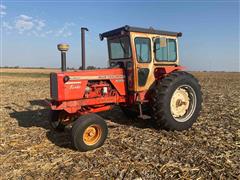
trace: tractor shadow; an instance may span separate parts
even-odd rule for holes
[[[116,106],[112,110],[98,113],[101,117],[110,122],[109,124],[108,122],[108,127],[110,128],[114,128],[118,126],[119,125],[130,126],[143,129],[148,128],[154,129],[158,129],[151,118],[146,119],[136,118],[138,117],[134,118],[127,117],[124,113],[120,108]]]
[[[19,126],[22,127],[28,128],[33,127],[40,127],[46,129],[50,129],[50,127],[48,124],[47,119],[47,115],[49,111],[48,109],[42,108],[40,109],[39,107],[36,109],[35,107],[34,110],[31,106],[35,105],[35,106],[37,105],[35,101],[33,105],[30,100],[30,106],[26,107],[27,106],[22,106],[15,103],[13,103],[9,106],[5,106],[4,108],[10,112],[9,114],[11,118],[13,118],[17,120]],[[44,107],[44,104],[43,106],[44,100],[43,103],[42,101],[40,106],[38,103],[38,107],[39,106]],[[39,102],[40,103],[40,100],[38,100]]]
[[[30,105],[29,107],[19,105],[14,103],[9,106],[5,106],[4,108],[9,112],[10,117],[14,119],[18,122],[18,126],[21,127],[27,128],[36,127],[41,128],[46,130],[46,135],[47,139],[56,145],[63,148],[74,149],[74,148],[71,143],[71,131],[68,127],[64,132],[57,132],[51,129],[51,128],[48,121],[50,109],[49,110],[44,100],[35,100],[33,101],[29,101]]]
[[[29,107],[19,105],[14,103],[9,106],[4,107],[9,113],[10,117],[14,119],[18,122],[18,126],[26,128],[37,127],[42,128],[46,130],[46,137],[53,143],[58,146],[63,148],[74,149],[71,143],[71,127],[66,127],[64,132],[57,132],[51,129],[48,121],[50,109],[49,110],[44,100],[32,100],[34,101],[29,101],[30,105]],[[151,123],[150,119],[142,120],[144,119],[131,119],[125,116],[119,107],[114,107],[112,110],[104,112],[98,113],[101,117],[107,120],[109,129],[113,129],[120,126],[120,125],[131,126],[144,129],[147,128],[151,128],[156,129],[153,123]]]

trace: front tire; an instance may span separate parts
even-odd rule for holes
[[[78,150],[83,152],[95,149],[103,145],[107,137],[108,132],[108,128],[106,123],[103,118],[95,114],[89,114],[79,117],[74,123],[72,129],[72,140],[74,147]]]
[[[197,79],[192,75],[186,72],[182,71],[177,71],[168,75],[162,79],[158,82],[153,90],[151,101],[151,105],[152,109],[153,117],[157,124],[164,129],[169,130],[185,130],[191,127],[196,120],[199,115],[201,109],[202,99],[201,87],[200,86]]]

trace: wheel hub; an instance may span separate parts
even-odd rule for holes
[[[83,139],[84,143],[88,145],[92,145],[96,144],[99,140],[102,134],[101,128],[97,125],[92,125],[88,127],[87,127],[84,132],[83,137]]]
[[[190,99],[188,93],[185,89],[181,88],[176,89],[172,96],[170,106],[171,104],[171,112],[174,117],[181,117],[185,115],[189,107],[190,101]]]

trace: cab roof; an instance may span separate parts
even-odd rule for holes
[[[148,28],[135,27],[127,25],[124,26],[110,31],[105,32],[101,34],[99,34],[101,40],[102,40],[106,37],[109,37],[117,35],[121,35],[125,33],[126,32],[136,32],[152,34],[164,35],[180,37],[182,36],[182,33],[180,32],[175,32],[160,30],[153,29],[152,27]]]

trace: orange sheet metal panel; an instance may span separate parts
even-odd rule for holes
[[[57,98],[54,100],[60,101],[73,100],[77,100],[83,98],[85,92],[86,86],[89,80],[99,80],[97,81],[106,80],[110,80],[114,87],[116,88],[120,95],[124,95],[126,94],[125,81],[125,77],[124,70],[120,68],[115,68],[117,69],[109,69],[87,70],[83,70],[67,72],[61,72],[57,73],[57,80],[56,78],[57,83],[52,83],[50,84],[54,84],[58,87],[53,88],[57,90]],[[67,82],[63,82],[65,77],[68,77],[69,80]]]

